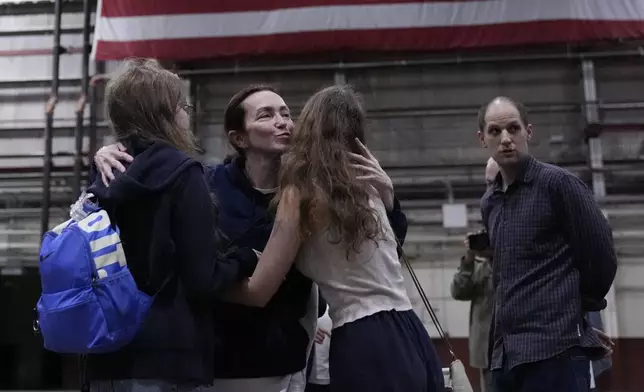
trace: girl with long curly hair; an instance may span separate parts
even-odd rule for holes
[[[374,176],[382,176],[384,172],[368,163],[376,161],[364,144],[365,114],[357,94],[349,86],[332,86],[319,91],[308,100],[298,120],[290,149],[282,157],[276,217],[271,236],[250,279],[231,291],[229,300],[263,308],[276,292],[292,264],[318,284],[322,295],[328,303],[333,326],[330,354],[331,391],[408,392],[442,391],[444,387],[440,362],[424,326],[413,310],[406,292],[397,250],[398,242],[388,221],[383,199],[378,189],[372,185]]]

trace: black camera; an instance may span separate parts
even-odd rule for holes
[[[479,233],[469,235],[468,238],[469,246],[470,250],[478,252],[482,252],[488,250],[490,247],[490,240],[487,232],[484,231]]]

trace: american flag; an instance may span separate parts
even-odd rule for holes
[[[99,0],[93,58],[100,60],[122,59],[133,55],[171,60],[187,60],[249,55],[326,52],[387,51],[434,51],[458,49],[637,38],[644,38],[644,0],[441,0],[413,1],[405,0],[122,0]]]

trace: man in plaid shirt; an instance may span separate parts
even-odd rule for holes
[[[590,385],[589,359],[601,358],[610,349],[584,319],[585,312],[602,310],[606,303],[604,299],[614,279],[617,263],[610,226],[586,185],[566,170],[538,161],[528,153],[528,143],[533,133],[525,108],[509,98],[499,97],[483,107],[479,115],[479,140],[500,167],[500,172],[481,200],[483,222],[489,234],[493,253],[493,279],[495,302],[490,365],[499,392],[588,392]]]

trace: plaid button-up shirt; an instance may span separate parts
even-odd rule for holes
[[[493,281],[495,292],[495,304],[492,339],[491,370],[503,368],[504,354],[509,368],[550,358],[574,346],[584,347],[590,358],[602,355],[600,340],[584,319],[585,312],[605,308],[605,296],[609,290],[615,276],[617,265],[611,229],[588,187],[571,173],[558,167],[540,162],[528,155],[522,162],[516,180],[503,192],[501,174],[481,199],[482,218],[491,239],[493,250]]]

